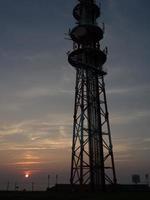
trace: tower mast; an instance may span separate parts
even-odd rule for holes
[[[71,174],[70,181],[72,185],[77,184],[81,186],[89,185],[92,190],[99,189],[104,190],[107,183],[108,184],[116,184],[116,177],[111,136],[110,129],[109,118],[105,88],[104,77],[107,74],[104,69],[103,66],[107,59],[107,48],[101,51],[100,42],[103,39],[104,31],[101,27],[97,25],[97,19],[100,15],[100,9],[97,5],[94,0],[79,0],[79,3],[75,7],[72,14],[77,21],[77,26],[72,29],[69,34],[73,42],[73,51],[68,56],[69,63],[75,68],[76,72],[75,100],[74,111],[73,137],[72,148]]]

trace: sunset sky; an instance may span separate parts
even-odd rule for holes
[[[58,173],[58,182],[63,183],[69,181],[70,166],[74,96],[75,70],[68,64],[66,52],[72,49],[72,42],[66,39],[65,33],[76,24],[72,16],[72,9],[78,1],[74,0],[0,0],[0,189],[5,189],[9,180],[11,189],[14,189],[15,182],[19,184],[21,188],[30,187],[31,182],[35,182],[35,187],[39,189],[45,189],[47,185],[47,175],[51,174],[51,184],[55,184],[55,177]],[[108,60],[105,66],[108,72],[106,79],[106,84],[112,136],[113,140],[117,175],[119,183],[130,183],[132,174],[136,173],[140,174],[143,182],[146,173],[150,173],[150,132],[149,130],[150,120],[150,23],[149,0],[102,0],[102,16],[98,23],[105,22],[106,31],[102,46],[108,46],[109,52]],[[29,178],[25,178],[26,173],[30,174]]]

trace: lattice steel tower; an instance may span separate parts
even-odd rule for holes
[[[74,111],[73,141],[72,146],[72,153],[71,176],[70,180],[72,184],[79,184],[80,186],[89,185],[93,189],[105,189],[106,184],[116,184],[116,178],[112,145],[108,112],[105,89],[104,76],[107,74],[102,66],[106,62],[107,56],[107,48],[101,51],[100,42],[103,38],[104,31],[104,27],[102,28],[97,25],[97,19],[100,15],[100,8],[94,0],[79,0],[79,2],[73,10],[73,15],[77,22],[77,26],[68,32],[73,42],[73,51],[68,54],[68,61],[76,70],[75,104]]]

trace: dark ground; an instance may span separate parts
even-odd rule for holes
[[[0,200],[8,200],[6,199],[15,200],[35,200],[33,199],[40,200],[99,200],[131,200],[129,199],[138,200],[146,200],[144,199],[150,200],[150,187],[147,185],[138,184],[134,185],[118,185],[120,184],[113,186],[111,185],[106,187],[105,190],[107,192],[100,192],[99,189],[100,191],[100,187],[97,191],[99,191],[99,192],[90,192],[89,187],[88,185],[81,187],[78,185],[74,185],[73,187],[69,184],[58,184],[51,188],[48,188],[47,191],[40,192],[38,191],[31,192],[27,191],[0,191]]]
[[[150,198],[150,191],[127,191],[129,192],[124,191],[118,192],[120,191],[101,193],[89,193],[85,192],[83,193],[75,192],[77,193],[65,192],[52,192],[48,191],[50,192],[0,192],[0,200],[5,200],[9,199],[14,200],[35,200],[33,199],[40,200],[82,200],[111,200],[128,200],[132,199],[137,200],[145,200],[145,199],[149,200]]]

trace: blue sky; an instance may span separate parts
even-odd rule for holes
[[[4,188],[8,180],[11,182],[11,188],[16,180],[24,187],[25,182],[23,173],[30,172],[33,174],[28,181],[35,181],[39,189],[39,184],[44,186],[48,183],[46,179],[48,172],[52,177],[52,185],[55,181],[55,174],[59,174],[59,181],[64,182],[68,180],[70,165],[70,150],[72,134],[75,71],[67,62],[67,57],[66,52],[72,49],[72,41],[64,39],[69,29],[75,25],[75,21],[72,16],[72,10],[77,1],[61,0],[52,1],[48,0],[0,0],[0,95],[0,159],[1,157],[0,173],[1,179],[0,184],[0,188]],[[136,173],[140,173],[143,181],[145,173],[150,173],[150,160],[148,156],[150,152],[150,135],[149,131],[150,113],[150,80],[149,76],[150,72],[149,64],[150,54],[149,48],[150,40],[150,25],[149,21],[150,15],[149,10],[150,2],[147,0],[102,0],[102,17],[98,20],[100,24],[105,21],[106,31],[102,46],[108,46],[109,52],[108,60],[105,66],[108,72],[106,79],[106,85],[112,133],[118,178],[120,183],[127,183],[131,181],[131,174]]]

